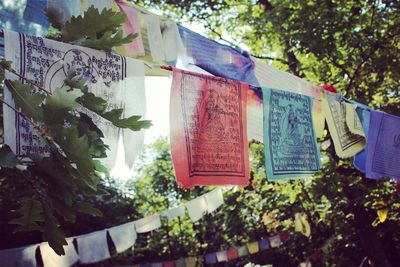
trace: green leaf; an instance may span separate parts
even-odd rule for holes
[[[111,52],[113,47],[117,47],[131,42],[134,39],[135,35],[131,34],[125,37],[123,35],[122,31],[117,31],[116,33],[110,32],[112,31],[107,31],[99,38],[95,35],[90,36],[86,39],[76,44],[83,46],[88,47],[99,50],[102,50],[107,52]]]
[[[79,108],[80,104],[76,101],[76,99],[82,96],[83,92],[79,89],[71,89],[68,87],[63,86],[65,87],[57,88],[53,91],[51,95],[48,95],[45,99],[45,105],[53,109],[59,109],[72,110],[78,108]]]
[[[88,203],[84,202],[78,202],[77,204],[77,208],[79,212],[88,214],[93,216],[98,217],[102,216],[102,212],[94,207]]]
[[[32,119],[36,121],[43,121],[43,115],[42,111],[40,107],[45,97],[44,95],[37,93],[32,94],[33,89],[30,85],[24,84],[19,81],[13,81],[6,79],[5,84],[10,91],[17,107],[17,108],[21,108],[22,113],[26,115],[27,117]]]
[[[108,104],[107,105],[107,101],[100,97],[95,96],[93,93],[84,93],[84,95],[80,98],[80,102],[82,106],[96,113],[100,113],[104,112],[107,108]]]
[[[68,91],[69,87],[61,87],[63,88],[58,88],[54,90],[53,94],[46,97],[45,100],[45,104],[42,105],[44,117],[44,121],[47,125],[52,126],[59,124],[63,125],[65,120],[71,121],[73,116],[69,112],[79,107],[81,105],[75,100],[83,95],[82,91],[78,89],[69,90]]]
[[[44,212],[45,222],[43,233],[43,239],[48,242],[51,248],[59,255],[64,255],[65,253],[63,246],[67,244],[64,233],[62,232],[58,226],[58,222],[56,218],[54,217],[53,213],[48,205],[44,203],[42,203]]]
[[[82,92],[87,93],[88,93],[88,88],[86,84],[87,83],[87,79],[84,79],[80,77],[77,77],[77,75],[72,65],[72,68],[68,71],[67,76],[64,81],[64,84],[72,89],[74,88],[81,89]]]
[[[133,131],[138,131],[142,129],[147,129],[151,127],[152,125],[151,121],[147,120],[140,120],[141,116],[130,116],[132,117],[117,120],[111,121],[115,126],[122,128],[127,128]]]
[[[98,9],[93,6],[90,6],[83,16],[80,15],[76,17],[74,16],[69,20],[71,21],[66,22],[61,31],[62,35],[62,40],[67,42],[74,41],[82,39],[82,37],[86,38],[92,36],[97,36],[106,32],[110,31],[114,31],[120,27],[122,23],[124,23],[126,19],[126,15],[121,12],[115,12],[110,9],[103,9],[101,14]]]
[[[8,145],[3,145],[0,149],[0,166],[2,167],[6,167],[10,168],[11,167],[15,167],[18,163],[19,162],[17,157],[16,156],[12,151]]]
[[[88,137],[85,135],[79,137],[79,133],[77,127],[73,127],[67,128],[59,127],[56,132],[55,140],[60,146],[67,156],[72,162],[76,163],[78,170],[84,175],[88,175],[92,172],[94,168],[93,164],[92,159],[89,153]]]
[[[15,231],[37,231],[42,229],[40,225],[37,224],[37,222],[43,222],[44,220],[42,213],[43,211],[42,205],[39,201],[29,198],[22,198],[21,201],[21,206],[18,210],[18,213],[22,215],[21,217],[9,221],[9,224],[15,224],[20,226],[15,229]]]

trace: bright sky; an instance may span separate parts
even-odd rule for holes
[[[151,120],[154,125],[145,131],[145,144],[151,144],[156,139],[161,136],[169,136],[169,107],[171,83],[172,81],[171,77],[151,77],[147,76],[145,79],[146,101],[146,119]],[[127,179],[132,177],[132,171],[125,165],[124,160],[125,162],[122,143],[120,142],[116,165],[111,172],[112,175],[123,180]],[[182,24],[186,27],[199,33],[203,33],[204,29],[201,24],[192,25]]]

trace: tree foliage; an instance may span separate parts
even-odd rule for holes
[[[48,242],[57,254],[64,254],[63,246],[67,244],[63,230],[59,226],[62,221],[76,222],[77,214],[85,213],[94,216],[102,216],[101,212],[86,201],[89,196],[95,196],[101,194],[98,186],[107,171],[101,164],[100,159],[106,157],[108,147],[102,140],[103,134],[93,121],[89,113],[83,113],[82,110],[87,110],[105,119],[115,126],[136,131],[152,126],[150,121],[142,120],[140,116],[123,117],[123,109],[107,109],[107,101],[89,92],[84,80],[78,79],[73,70],[65,80],[64,86],[54,89],[51,93],[24,78],[24,82],[5,79],[4,84],[10,92],[15,103],[15,109],[3,100],[7,106],[13,109],[36,130],[49,150],[47,154],[29,154],[24,160],[18,159],[7,145],[3,145],[0,149],[0,157],[1,175],[0,182],[2,186],[1,205],[5,215],[1,217],[2,224],[11,217],[10,224],[18,225],[13,231],[37,231],[42,232],[42,239]],[[83,45],[91,42],[99,36],[106,50],[110,50],[113,45],[120,45],[131,40],[132,36],[122,39],[117,29],[127,16],[106,10],[101,13],[92,7],[82,16],[74,17],[62,27],[60,39],[74,41]],[[10,76],[17,75],[10,67],[10,63],[2,60],[1,69],[10,72]],[[4,205],[9,192],[16,193],[12,197],[14,203],[8,207]],[[24,163],[29,158],[29,164]],[[88,31],[82,33],[83,28]],[[88,23],[93,26],[86,27]],[[15,212],[9,213],[14,208]]]

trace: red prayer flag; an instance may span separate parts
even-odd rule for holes
[[[233,260],[237,258],[238,256],[238,251],[236,247],[232,247],[228,249],[227,254],[228,256],[228,260]]]
[[[289,239],[289,233],[287,232],[281,232],[280,235],[280,237],[282,241],[287,241],[285,240]]]
[[[163,262],[163,267],[175,267],[175,261],[166,261],[168,262]]]
[[[196,185],[247,185],[250,176],[249,165],[247,132],[246,107],[248,85],[243,83],[222,78],[185,71],[173,68],[173,80],[171,92],[170,115],[170,127],[171,149],[172,158],[178,184],[186,189]]]

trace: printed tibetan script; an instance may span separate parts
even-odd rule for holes
[[[267,172],[267,178],[272,180],[286,178],[295,178],[309,176],[316,172],[320,169],[320,159],[312,117],[312,100],[310,97],[286,91],[265,88],[263,89],[264,99],[264,131],[265,157]]]
[[[248,148],[246,122],[246,90],[248,86],[240,83],[220,78],[205,75],[201,75],[174,69],[173,83],[171,95],[171,111],[170,116],[171,144],[172,156],[178,183],[184,187],[190,187],[194,185],[209,185],[236,184],[243,185],[247,183],[249,177]]]

